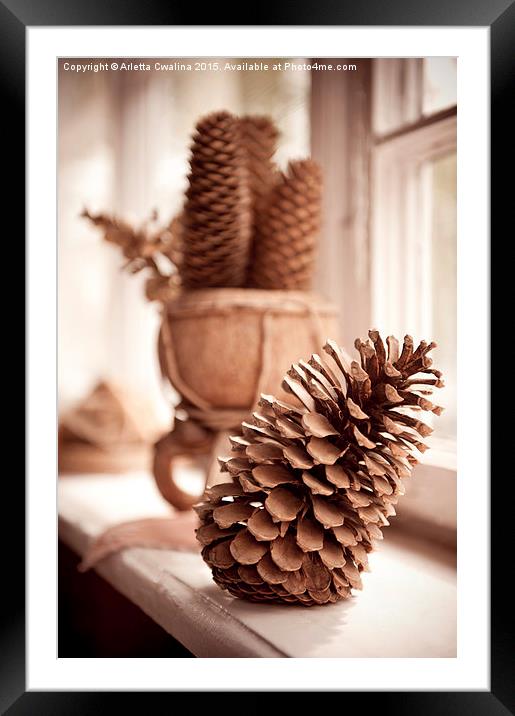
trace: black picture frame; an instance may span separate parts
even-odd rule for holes
[[[514,94],[515,2],[511,0],[474,0],[418,2],[403,0],[334,3],[330,0],[319,0],[315,3],[300,0],[292,6],[287,3],[256,3],[244,13],[234,8],[224,14],[217,3],[202,9],[202,25],[262,25],[489,26],[491,42],[491,229],[497,240],[493,246],[502,244],[501,231],[512,203],[513,181],[504,182],[512,163],[509,148],[513,146],[513,98]],[[0,80],[4,102],[4,145],[14,150],[13,161],[9,163],[9,210],[16,219],[16,232],[19,237],[24,216],[25,162],[25,51],[26,27],[33,26],[99,25],[196,25],[200,9],[194,3],[127,0],[90,1],[70,0],[0,0]],[[165,696],[170,704],[170,695],[25,691],[25,650],[24,485],[20,474],[9,480],[7,494],[10,521],[8,549],[4,550],[4,574],[10,575],[4,583],[0,640],[0,711],[15,716],[26,714],[102,714],[120,708],[120,699],[128,696],[132,708],[149,708],[149,698]],[[463,714],[467,716],[515,713],[510,610],[501,602],[505,587],[507,561],[503,558],[513,540],[509,510],[511,504],[504,491],[507,479],[491,486],[492,525],[491,554],[491,691],[459,692],[347,693],[340,696],[346,709],[366,706],[397,714]],[[265,694],[257,694],[245,711],[262,712],[271,705]],[[208,698],[212,704],[219,701],[211,694],[198,694],[194,699]],[[302,697],[309,705],[309,693]],[[499,445],[503,438],[497,430]]]

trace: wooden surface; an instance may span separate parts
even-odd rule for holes
[[[386,532],[386,538],[371,558],[371,572],[364,575],[364,589],[346,602],[313,608],[253,604],[232,598],[213,584],[210,571],[199,555],[151,549],[134,548],[108,558],[97,567],[100,574],[198,657],[456,657],[456,575],[452,554],[438,547]],[[122,476],[95,475],[73,476],[59,479],[59,537],[76,552],[81,555],[90,541],[105,528],[121,521],[170,514],[170,509],[159,495],[149,475],[136,473]]]

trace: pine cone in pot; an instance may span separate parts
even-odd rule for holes
[[[183,286],[188,289],[227,286],[242,286],[245,282],[251,236],[251,214],[246,155],[242,140],[242,129],[239,119],[224,111],[207,115],[197,123],[192,145],[185,205],[181,217],[181,245],[182,250],[180,270]]]
[[[230,481],[208,488],[204,502],[196,506],[202,524],[197,531],[204,559],[211,568],[215,582],[235,596],[258,602],[273,602],[312,605],[334,602],[349,597],[352,589],[361,589],[361,572],[367,569],[367,557],[395,510],[394,506],[404,491],[404,479],[410,476],[418,454],[427,448],[421,439],[431,434],[431,428],[417,418],[421,410],[438,414],[443,410],[428,399],[433,387],[442,387],[441,373],[433,368],[428,353],[436,344],[423,342],[415,349],[411,336],[406,336],[401,349],[395,337],[388,337],[385,346],[378,332],[371,330],[367,342],[355,341],[360,360],[353,360],[333,341],[326,342],[324,358],[316,355],[291,367],[282,385],[293,397],[291,405],[264,394],[250,421],[241,423],[241,435],[232,438],[233,456],[221,459],[222,468],[229,473]]]
[[[281,174],[269,193],[266,204],[262,205],[260,216],[260,232],[256,234],[254,242],[254,253],[249,278],[251,285],[262,289],[308,290],[312,288],[319,231],[321,220],[322,179],[320,167],[311,159],[289,161],[287,172]]]

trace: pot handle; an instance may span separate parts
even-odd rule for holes
[[[165,435],[154,444],[153,471],[156,484],[161,494],[172,506],[181,511],[188,510],[201,499],[207,480],[207,471],[206,469],[204,486],[201,494],[194,495],[181,488],[175,480],[174,475],[173,463],[175,459],[183,457],[199,459],[209,458],[214,440],[214,435],[198,428],[198,426],[187,423],[177,423],[173,431]]]

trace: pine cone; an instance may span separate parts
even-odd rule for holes
[[[278,182],[272,190],[266,215],[263,221],[264,227],[262,234],[254,246],[254,256],[250,272],[250,283],[254,286],[267,289],[308,290],[312,287],[317,237],[320,226],[321,202],[321,173],[317,164],[311,159],[289,162],[287,174],[282,174]]]
[[[367,569],[367,555],[373,548],[374,540],[383,538],[381,530],[395,512],[394,506],[404,491],[403,479],[408,477],[417,461],[415,454],[427,449],[419,438],[429,435],[432,429],[408,413],[424,410],[439,414],[442,410],[427,399],[432,387],[442,387],[441,373],[432,367],[432,360],[426,355],[436,344],[423,342],[414,350],[412,337],[406,335],[401,353],[396,338],[387,338],[387,351],[377,331],[369,331],[371,341],[355,341],[361,360],[353,362],[335,342],[327,341],[324,360],[317,355],[293,365],[284,379],[283,387],[296,398],[297,406],[263,394],[251,421],[242,423],[242,435],[231,438],[235,456],[221,460],[222,468],[230,474],[233,480],[207,489],[206,501],[196,507],[202,524],[197,531],[204,560],[212,567],[214,581],[233,595],[253,601],[291,603],[311,605],[333,602],[349,597],[352,589],[361,589],[360,573]]]
[[[279,134],[278,129],[270,118],[265,116],[245,116],[241,118],[242,140],[246,153],[249,183],[254,217],[254,222],[263,208],[263,204],[276,180],[277,172],[273,159],[276,149],[276,145]]]
[[[252,208],[252,243],[249,267],[251,271],[254,264],[256,248],[260,246],[267,231],[266,224],[267,211],[272,188],[280,178],[280,174],[273,160],[276,149],[276,145],[279,134],[278,129],[270,118],[265,116],[244,116],[241,120],[243,144],[246,152],[249,185]],[[251,278],[247,283],[252,286]]]
[[[245,153],[241,139],[241,128],[239,120],[226,112],[216,112],[205,117],[197,124],[191,152],[189,182],[184,210],[183,222],[181,278],[185,288],[200,288],[244,285],[247,266],[251,227],[250,201],[248,191]]]

